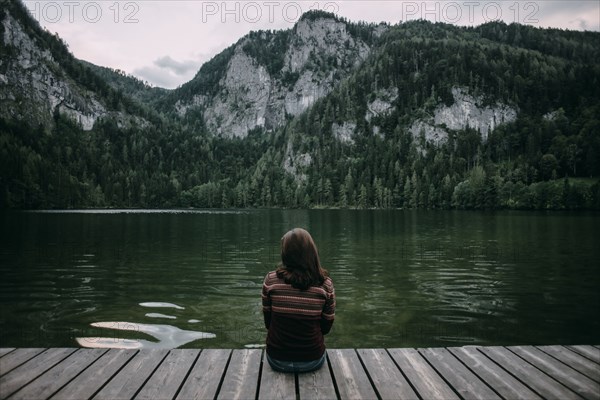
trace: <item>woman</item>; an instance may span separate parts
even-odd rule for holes
[[[276,270],[269,272],[265,278],[262,290],[262,302],[265,326],[268,330],[267,341],[267,360],[274,370],[282,372],[306,372],[319,369],[325,361],[325,348],[323,335],[329,332],[334,322],[335,306],[335,295],[333,283],[326,270],[321,267],[317,248],[310,234],[305,229],[295,228],[285,234],[281,240],[281,262]]]

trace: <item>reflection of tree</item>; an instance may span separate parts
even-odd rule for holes
[[[576,167],[579,160],[580,154],[581,156],[582,151],[574,142],[567,147],[567,157],[570,165],[573,172],[573,176],[577,176]]]

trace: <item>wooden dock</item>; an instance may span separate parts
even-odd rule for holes
[[[600,346],[581,345],[576,346],[452,347],[447,348],[357,349],[329,349],[325,366],[317,372],[293,375],[274,372],[269,366],[262,349],[211,349],[137,350],[56,348],[0,348],[0,399],[8,399],[293,399],[595,399],[600,399]]]

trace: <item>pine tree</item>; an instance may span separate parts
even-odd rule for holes
[[[361,184],[358,199],[358,207],[363,209],[367,208],[368,202],[368,193],[366,188],[364,184]]]

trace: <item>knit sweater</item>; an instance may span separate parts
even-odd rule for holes
[[[267,339],[267,353],[274,359],[285,361],[310,361],[318,359],[323,355],[325,348],[323,336],[329,332],[333,324],[335,313],[335,293],[332,281],[328,276],[322,286],[317,287],[313,286],[304,291],[293,287],[277,277],[276,272],[272,271],[266,275],[262,289],[262,303],[265,325],[268,330]]]

